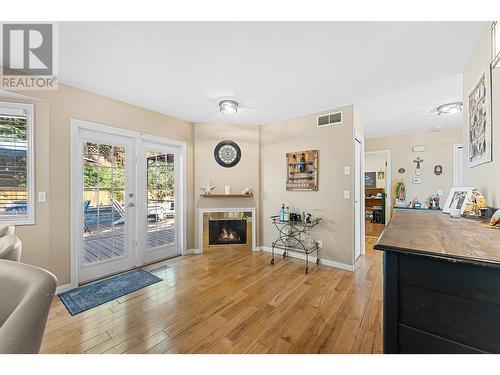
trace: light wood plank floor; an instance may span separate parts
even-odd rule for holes
[[[41,353],[382,353],[382,286],[381,253],[371,250],[376,238],[367,237],[367,255],[360,257],[358,270],[354,273],[311,263],[309,275],[304,275],[304,262],[291,258],[280,260],[273,266],[269,265],[270,253],[254,253],[232,249],[176,258],[162,263],[168,267],[159,269],[158,264],[151,266],[163,281],[72,317],[57,297],[51,308],[42,347]]]

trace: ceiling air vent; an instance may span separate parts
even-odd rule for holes
[[[338,124],[342,123],[343,119],[343,115],[342,111],[341,111],[333,113],[322,115],[317,117],[317,127],[329,126],[330,125]]]

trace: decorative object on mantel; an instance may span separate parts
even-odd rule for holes
[[[241,193],[243,195],[248,195],[252,194],[252,190],[250,188],[246,187]]]
[[[286,154],[287,175],[286,188],[287,191],[318,191],[318,150],[308,150],[306,151],[301,151]]]
[[[406,187],[404,182],[402,181],[401,181],[396,184],[395,193],[396,191],[396,199],[395,206],[398,207],[405,207],[407,206],[406,199]]]
[[[238,164],[241,158],[241,150],[237,143],[231,140],[223,140],[215,147],[214,152],[214,157],[218,164],[224,167],[228,168],[233,167]]]
[[[404,169],[406,168],[399,168],[398,171],[400,174],[404,174],[406,170]]]
[[[416,163],[416,167],[415,174],[417,175],[421,175],[421,164],[422,164],[424,160],[422,158],[418,157],[412,162]]]
[[[202,185],[200,188],[200,189],[203,193],[204,197],[205,196],[212,194],[212,193],[216,186],[214,185],[213,187],[210,183],[210,181],[208,181],[206,185]]]
[[[463,214],[466,205],[471,199],[473,188],[471,187],[452,187],[443,208],[443,212],[451,214],[452,216],[457,215],[459,216]]]
[[[491,115],[491,81],[490,66],[488,65],[484,70],[476,85],[469,95],[468,102],[468,164],[469,168],[492,161],[492,138]]]

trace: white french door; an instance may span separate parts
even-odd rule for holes
[[[141,265],[181,254],[185,241],[185,225],[183,212],[185,189],[185,147],[184,143],[72,119],[72,281],[73,285],[125,271]]]
[[[79,131],[80,166],[77,178],[79,182],[81,213],[81,239],[79,251],[79,282],[84,282],[132,268],[135,264],[135,252],[133,248],[135,243],[135,172],[134,168],[135,152],[134,138],[102,133],[83,129]]]
[[[167,146],[163,144],[143,141],[139,143],[138,150],[139,155],[138,162],[139,179],[140,183],[139,190],[141,204],[139,212],[138,226],[140,237],[140,248],[144,249],[143,254],[143,263],[153,262],[180,254],[177,238],[178,234],[177,226],[178,218],[178,193],[178,152],[177,148]]]

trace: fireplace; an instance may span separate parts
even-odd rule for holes
[[[240,210],[233,209],[226,211],[216,211],[208,210],[200,212],[200,221],[201,226],[200,231],[202,249],[235,248],[252,250],[255,246],[253,242],[254,233],[253,221],[254,211]]]
[[[209,219],[209,246],[218,245],[223,245],[246,244],[246,218],[242,218],[240,219]]]

